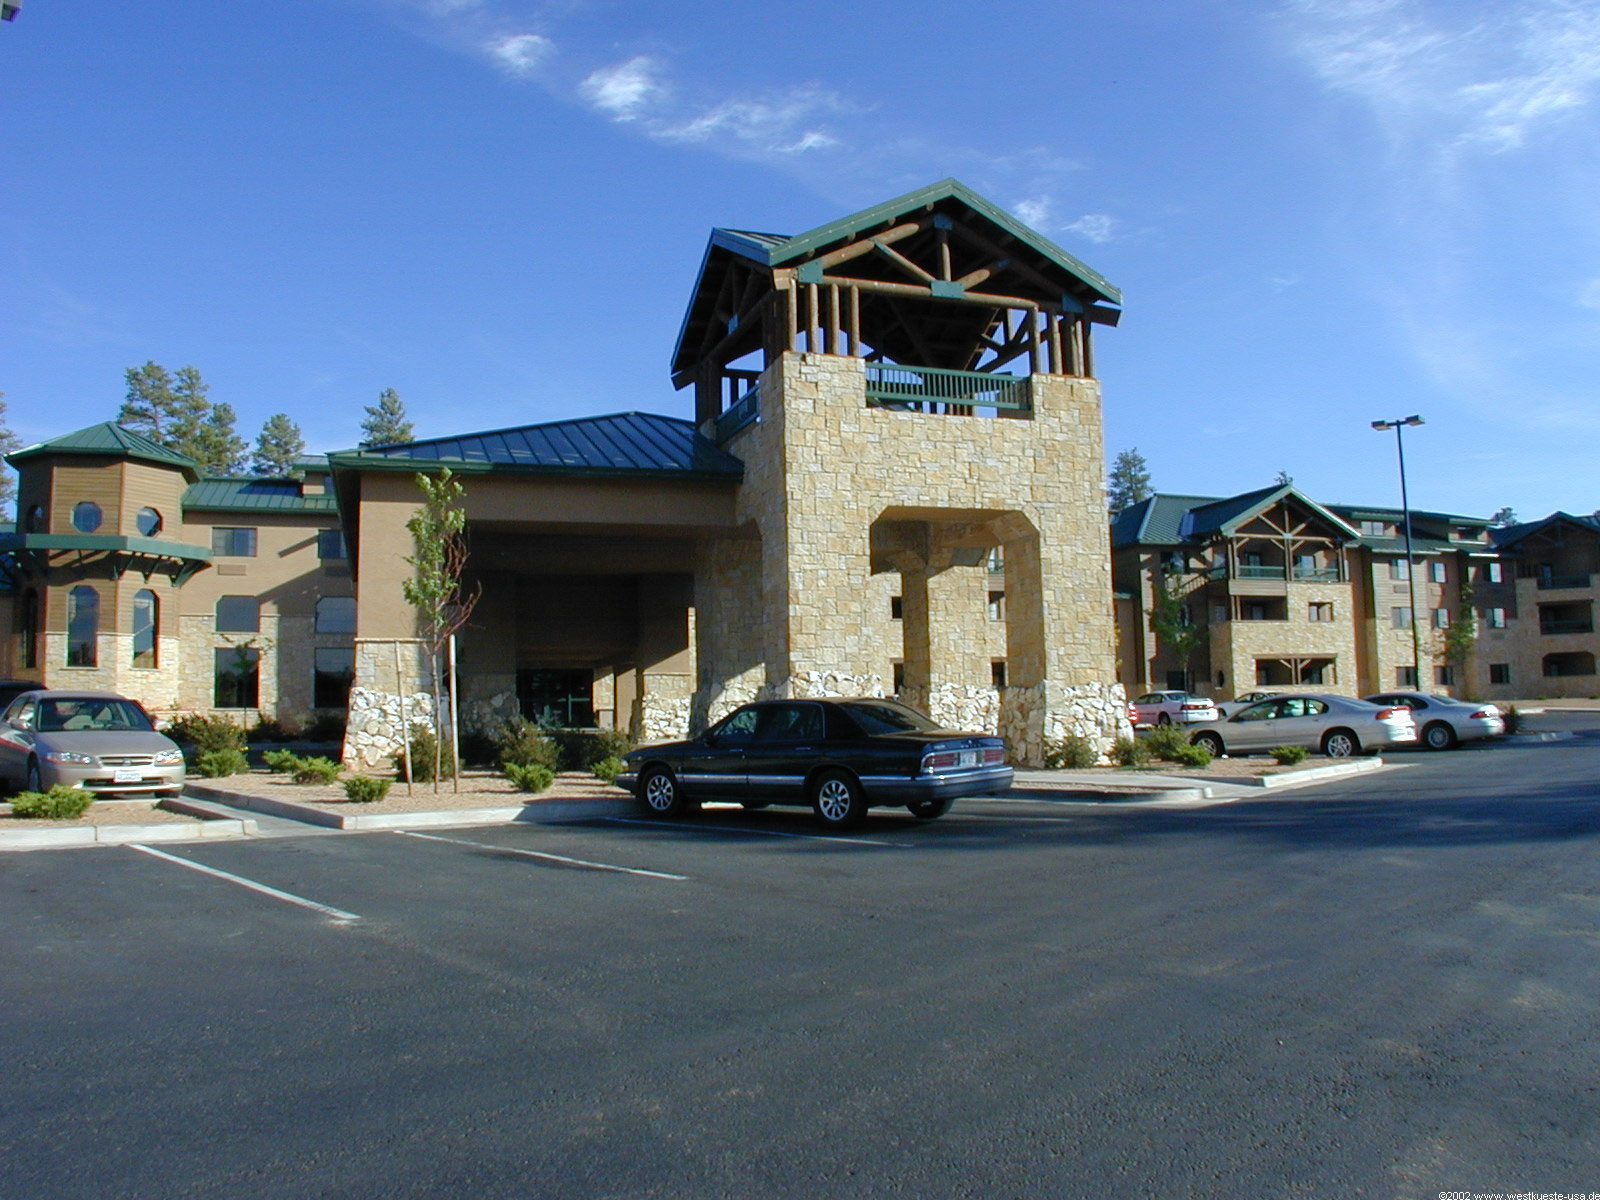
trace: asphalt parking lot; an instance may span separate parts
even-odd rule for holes
[[[1570,741],[1403,756],[1404,769],[1218,807],[1179,810],[1077,807],[1030,800],[970,801],[931,825],[880,813],[848,837],[821,834],[803,811],[721,809],[680,825],[635,819],[11,854],[0,859],[1,944],[0,1194],[8,1196],[902,1196],[1307,1195],[1435,1196],[1442,1191],[1600,1191],[1600,1066],[1592,1032],[1600,1015],[1600,714],[1538,718],[1579,735]]]

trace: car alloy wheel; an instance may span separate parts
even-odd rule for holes
[[[1439,751],[1451,749],[1455,746],[1457,739],[1451,727],[1443,722],[1436,722],[1427,726],[1423,735],[1425,743],[1429,749]]]
[[[25,790],[32,792],[43,792],[42,778],[39,766],[36,760],[31,760],[28,765],[26,776],[26,783]]]
[[[865,815],[867,807],[859,785],[851,776],[839,771],[831,771],[821,776],[813,787],[813,808],[823,825],[832,829],[847,829],[859,824]]]
[[[1224,745],[1220,736],[1213,732],[1205,731],[1194,736],[1191,740],[1191,744],[1203,747],[1210,753],[1213,758],[1221,758],[1224,753]]]
[[[1172,723],[1170,715],[1164,712],[1158,716],[1158,724],[1164,726],[1170,725]]]
[[[680,788],[669,771],[659,767],[648,769],[639,782],[639,797],[648,811],[656,816],[673,817],[681,815],[685,808]]]
[[[1326,735],[1323,742],[1323,753],[1330,758],[1348,758],[1360,753],[1360,742],[1350,730],[1336,729]]]

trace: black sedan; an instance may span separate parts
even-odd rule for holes
[[[739,708],[695,739],[637,748],[629,753],[616,783],[634,792],[644,809],[654,817],[679,817],[708,799],[728,799],[756,809],[773,804],[810,805],[823,825],[836,830],[853,827],[875,806],[903,806],[921,820],[942,816],[956,798],[1005,792],[1011,785],[1014,771],[1006,764],[1006,744],[999,736],[947,731],[919,712],[894,700],[865,698],[758,702]]]

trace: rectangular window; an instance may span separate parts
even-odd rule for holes
[[[988,594],[988,618],[992,621],[1003,621],[1005,617],[1005,591],[996,591],[990,590]]]
[[[1334,606],[1332,602],[1314,602],[1309,604],[1308,613],[1309,620],[1313,622],[1330,622],[1334,620]]]
[[[1504,629],[1507,623],[1506,610],[1498,607],[1486,610],[1486,625],[1492,629]]]
[[[1413,621],[1412,610],[1405,606],[1396,606],[1391,609],[1392,628],[1397,629],[1411,629]]]
[[[893,693],[898,696],[905,690],[905,664],[901,661],[892,662],[891,674]]]
[[[1002,660],[992,660],[991,665],[991,683],[994,688],[999,689],[1006,687],[1006,662]]]
[[[890,601],[891,615],[891,619],[896,620],[903,620],[903,596],[893,596]]]
[[[214,706],[220,708],[257,708],[259,700],[259,650],[252,647],[217,648],[214,653]]]
[[[1511,669],[1509,664],[1503,663],[1497,663],[1489,665],[1489,680],[1492,685],[1509,685],[1511,681]]]
[[[215,609],[215,628],[217,632],[242,633],[254,633],[260,631],[260,602],[256,597],[243,595],[225,595],[218,598]]]
[[[1369,520],[1362,520],[1359,527],[1362,534],[1369,536],[1384,536],[1388,531],[1388,526],[1383,521]]]
[[[1485,581],[1491,583],[1502,583],[1504,579],[1503,564],[1497,561],[1493,561],[1484,565],[1483,571]]]
[[[347,706],[349,693],[354,677],[354,648],[317,648],[314,653],[313,707],[318,708],[343,708]]]
[[[1442,583],[1446,582],[1446,566],[1444,562],[1440,561],[1434,561],[1429,563],[1429,578],[1431,582],[1438,583]]]
[[[1454,668],[1449,665],[1440,665],[1435,668],[1435,676],[1436,684],[1440,686],[1453,686],[1455,681]]]
[[[1390,561],[1390,578],[1397,581],[1407,581],[1410,577],[1410,563],[1408,559],[1402,558],[1397,558]]]
[[[329,634],[354,634],[356,630],[356,600],[352,597],[329,596],[318,599],[315,610],[314,627],[316,633]]]
[[[349,558],[343,531],[335,529],[320,531],[318,535],[318,557],[322,560],[343,560]]]
[[[1417,685],[1415,668],[1411,666],[1396,667],[1396,684],[1397,688],[1414,689]]]
[[[1441,608],[1437,608],[1433,610],[1433,628],[1441,630],[1448,629],[1450,625],[1449,609]]]
[[[214,556],[231,557],[256,557],[256,527],[214,527],[212,534],[212,552]]]

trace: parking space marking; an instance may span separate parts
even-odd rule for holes
[[[199,872],[223,879],[259,893],[321,913],[336,921],[349,922],[361,920],[359,915],[313,901],[234,874],[140,844],[128,843],[128,848]]]
[[[828,835],[810,835],[740,826],[696,826],[678,822],[648,820],[639,818],[607,817],[603,819],[609,822],[662,827],[687,832],[733,832],[775,837],[898,848],[912,848],[911,844]]]
[[[403,830],[394,830],[399,835],[480,849],[517,856],[543,860],[586,869],[620,873],[673,881],[686,881],[689,877],[681,875],[590,861],[549,853],[502,846]]]

